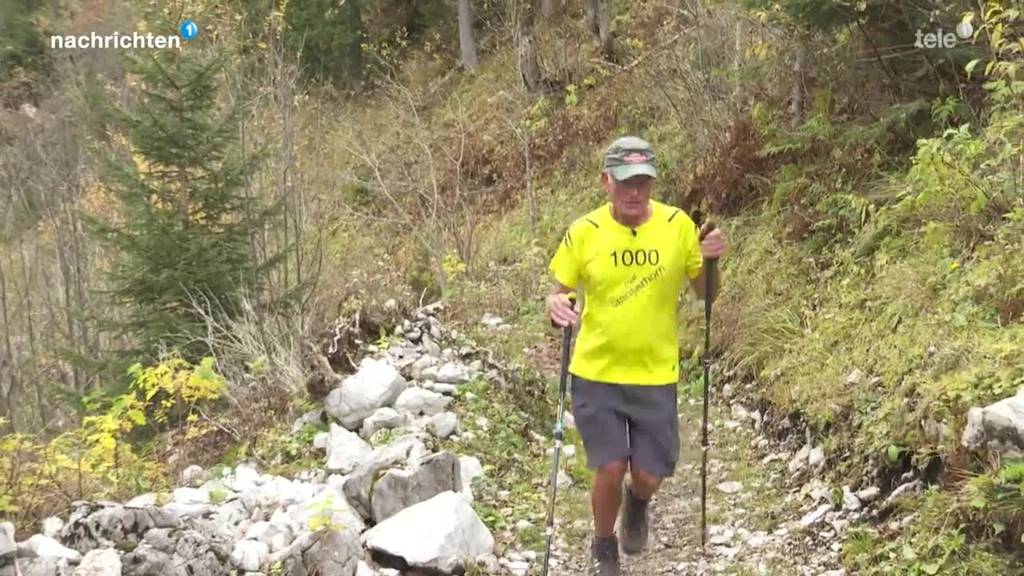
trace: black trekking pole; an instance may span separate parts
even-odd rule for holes
[[[546,532],[546,549],[544,558],[542,576],[548,576],[550,556],[554,533],[554,516],[560,455],[563,442],[563,426],[565,398],[567,390],[568,370],[572,332],[572,324],[567,324],[563,329],[563,338],[557,414],[553,436],[554,440],[553,463],[550,481],[550,488],[547,515]],[[575,299],[570,296],[570,301],[575,307]]]
[[[709,447],[708,436],[708,421],[710,390],[710,358],[709,354],[710,346],[710,329],[712,309],[712,292],[714,288],[714,275],[717,258],[706,259],[705,282],[705,334],[703,360],[703,403],[702,436],[701,444],[702,450],[701,493],[701,547],[704,548],[707,540],[706,517],[707,483],[707,464]],[[710,233],[714,228],[714,224],[709,224],[706,233]]]

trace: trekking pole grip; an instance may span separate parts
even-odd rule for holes
[[[704,261],[706,266],[705,277],[705,306],[706,318],[710,318],[711,303],[713,299],[714,281],[715,270],[718,258],[705,258]],[[716,229],[716,224],[709,219],[702,228],[699,234],[699,242],[704,240],[706,236]]]

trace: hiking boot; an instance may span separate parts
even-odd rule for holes
[[[620,576],[620,571],[618,541],[614,535],[606,538],[599,538],[595,537],[592,544],[592,549],[593,569],[591,573],[594,576]]]
[[[623,499],[623,507],[620,530],[622,537],[622,549],[629,554],[641,553],[646,547],[648,535],[648,500],[641,500],[634,495],[631,488],[627,486]]]

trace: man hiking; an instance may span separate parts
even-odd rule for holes
[[[562,327],[581,321],[570,365],[572,411],[586,450],[588,467],[596,471],[591,494],[595,533],[592,546],[595,576],[619,576],[619,544],[614,527],[622,506],[622,519],[618,530],[624,552],[639,553],[646,547],[648,528],[648,503],[664,479],[673,473],[679,455],[677,385],[679,376],[677,308],[681,287],[687,282],[699,298],[706,298],[703,258],[718,258],[726,252],[725,236],[717,229],[700,236],[693,221],[684,211],[651,199],[651,188],[656,175],[652,146],[638,137],[625,137],[615,140],[606,151],[600,179],[609,201],[575,221],[567,230],[549,266],[557,282],[545,302],[551,320]],[[573,310],[568,293],[582,287],[584,303],[581,319]],[[716,275],[712,299],[720,284]]]

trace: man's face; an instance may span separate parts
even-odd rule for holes
[[[645,175],[637,175],[621,181],[616,180],[606,171],[601,174],[602,183],[616,212],[621,215],[630,218],[642,218],[646,213],[650,198],[653,177]]]

